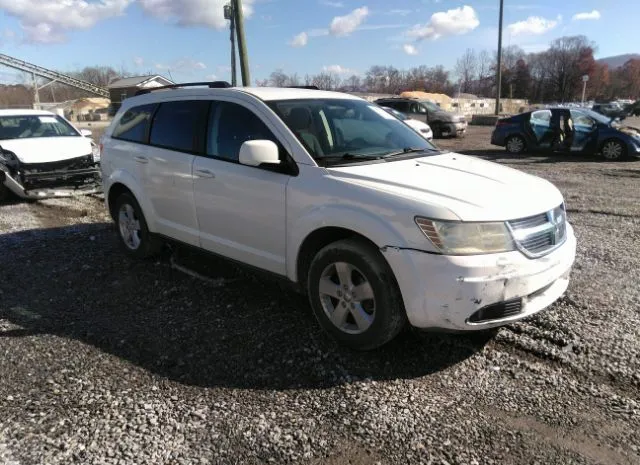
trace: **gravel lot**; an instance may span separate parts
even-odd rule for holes
[[[433,335],[407,331],[382,350],[363,354],[342,350],[320,332],[305,301],[275,283],[220,261],[199,258],[184,250],[169,251],[156,262],[132,262],[121,253],[100,197],[9,204],[0,207],[0,464],[12,465],[55,464],[231,464],[288,463],[327,464],[425,463],[438,464],[639,464],[640,455],[640,162],[604,163],[592,158],[531,156],[512,158],[488,145],[491,128],[471,127],[465,139],[438,141],[438,145],[504,163],[551,180],[563,191],[579,241],[577,261],[568,294],[540,316],[484,336]],[[198,270],[209,279],[198,279],[181,271],[181,265]]]

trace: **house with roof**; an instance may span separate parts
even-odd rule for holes
[[[110,83],[108,87],[111,101],[110,114],[114,115],[120,107],[122,103],[126,98],[133,97],[139,90],[160,87],[174,84],[174,82],[160,75],[148,75],[146,76],[138,76],[118,79]]]

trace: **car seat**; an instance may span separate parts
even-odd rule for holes
[[[320,157],[324,155],[324,152],[318,139],[312,131],[312,116],[310,110],[305,107],[296,107],[291,110],[288,118],[290,126],[309,151],[313,157]]]

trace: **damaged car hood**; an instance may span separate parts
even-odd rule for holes
[[[557,188],[548,181],[502,165],[454,153],[446,153],[439,155],[378,163],[329,168],[331,175],[342,181],[418,201],[424,205],[424,212],[416,211],[415,214],[427,214],[432,208],[443,206],[463,221],[501,221],[523,218],[551,210],[563,203],[563,197]]]
[[[14,153],[21,162],[27,164],[56,162],[84,156],[92,154],[91,140],[85,137],[78,136],[76,137],[50,137],[4,140],[0,141],[0,145],[3,149]]]

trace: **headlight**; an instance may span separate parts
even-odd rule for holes
[[[441,253],[449,255],[465,255],[486,254],[513,251],[515,247],[511,236],[505,224],[501,222],[483,223],[448,221],[438,221],[420,217],[416,217],[415,222],[424,234]]]
[[[92,144],[92,155],[94,163],[96,163],[100,161],[101,155],[100,148],[97,144],[93,143]]]

